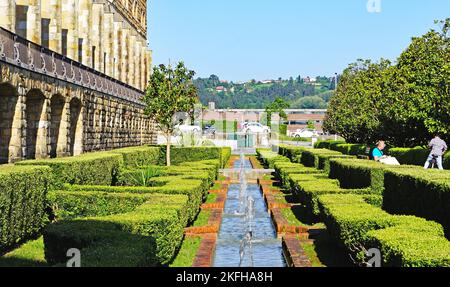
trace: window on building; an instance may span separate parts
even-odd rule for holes
[[[49,33],[50,19],[44,18],[42,18],[41,21],[41,45],[44,47],[48,48],[49,46]]]
[[[78,41],[78,62],[82,63],[83,59],[83,38],[79,38]]]
[[[92,57],[92,66],[91,66],[94,70],[95,68],[95,55],[96,47],[94,46],[92,46],[92,55],[91,53]]]
[[[67,41],[68,29],[62,29],[62,44],[61,46],[62,50],[62,54],[65,56],[67,56]]]
[[[16,34],[24,38],[27,38],[27,18],[28,6],[18,5],[16,5],[16,23],[15,28]]]

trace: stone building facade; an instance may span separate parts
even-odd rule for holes
[[[140,100],[151,72],[151,51],[147,48],[146,31],[146,0],[0,0],[0,95],[0,163],[14,162],[25,159],[44,158],[76,155],[86,152],[152,143],[156,141],[154,126],[143,111],[144,107]]]
[[[143,90],[149,78],[152,59],[151,52],[148,48],[147,37],[147,21],[146,16],[147,6],[145,0],[0,0],[0,26],[30,41],[62,55],[136,88]]]

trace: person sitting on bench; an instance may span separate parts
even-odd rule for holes
[[[381,140],[377,142],[377,144],[376,148],[373,149],[372,154],[372,158],[376,161],[380,161],[381,159],[386,158],[383,151],[385,149],[386,145],[384,140]]]

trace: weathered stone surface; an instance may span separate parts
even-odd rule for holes
[[[156,137],[153,124],[148,117],[144,115],[143,106],[93,90],[88,89],[47,76],[31,72],[0,61],[0,163],[14,162],[29,158],[43,158],[75,155],[85,152],[104,150],[155,143]]]

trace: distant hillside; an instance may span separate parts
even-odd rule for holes
[[[206,106],[210,102],[216,102],[216,108],[255,108],[262,109],[278,97],[282,98],[290,104],[290,108],[317,109],[326,108],[334,89],[334,79],[326,77],[318,77],[314,79],[298,77],[295,79],[291,78],[287,80],[281,79],[276,80],[258,81],[253,80],[245,83],[237,83],[222,81],[216,75],[212,75],[208,78],[197,78],[194,83],[198,89],[201,102]]]

